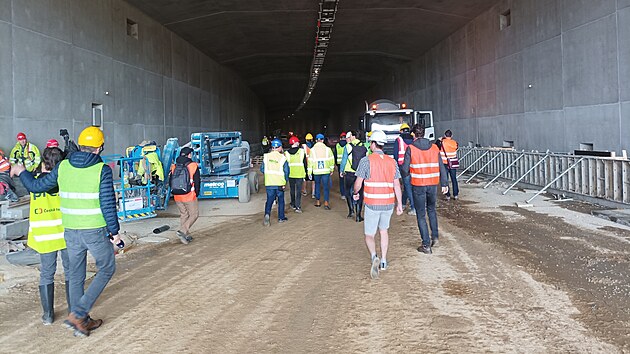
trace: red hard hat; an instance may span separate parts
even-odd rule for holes
[[[346,132],[342,132],[340,135],[340,137],[345,138],[346,134]]]
[[[26,135],[22,132],[19,132],[17,135],[17,140],[24,140],[26,139]]]
[[[292,136],[289,140],[289,144],[292,145],[296,143],[299,143],[299,138],[295,136]]]
[[[47,148],[54,147],[59,147],[59,142],[55,139],[51,139],[47,141],[46,146]]]

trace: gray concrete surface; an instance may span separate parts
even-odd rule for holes
[[[264,105],[236,74],[221,66],[151,18],[121,0],[78,1],[66,0],[52,2],[35,0],[17,1],[2,0],[0,4],[0,120],[0,149],[10,150],[15,143],[15,135],[22,130],[40,149],[49,138],[58,138],[59,128],[66,128],[75,139],[79,132],[92,122],[92,104],[103,104],[103,125],[106,138],[106,154],[122,153],[126,147],[148,139],[163,143],[171,136],[188,142],[191,132],[215,130],[241,130],[247,140],[257,141],[265,120]],[[139,26],[137,39],[127,35],[126,19],[134,20]]]

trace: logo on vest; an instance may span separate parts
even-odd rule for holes
[[[46,213],[58,212],[61,210],[58,208],[54,208],[50,209],[44,208],[35,208],[34,211],[35,214],[38,215]]]

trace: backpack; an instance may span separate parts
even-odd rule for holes
[[[184,195],[190,193],[192,189],[191,178],[188,166],[191,162],[190,160],[185,163],[176,163],[175,167],[172,173],[170,178],[169,185],[171,189],[171,194],[176,195]]]
[[[356,171],[358,167],[359,163],[362,158],[366,156],[367,152],[367,148],[364,145],[360,144],[358,145],[353,145],[352,147],[351,156],[352,154],[352,159],[351,168]]]

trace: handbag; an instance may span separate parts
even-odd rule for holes
[[[459,168],[459,161],[457,157],[455,157],[452,159],[446,157],[447,161],[447,165],[448,169],[455,169]],[[446,153],[443,144],[441,144],[441,148],[445,155],[446,155]]]

